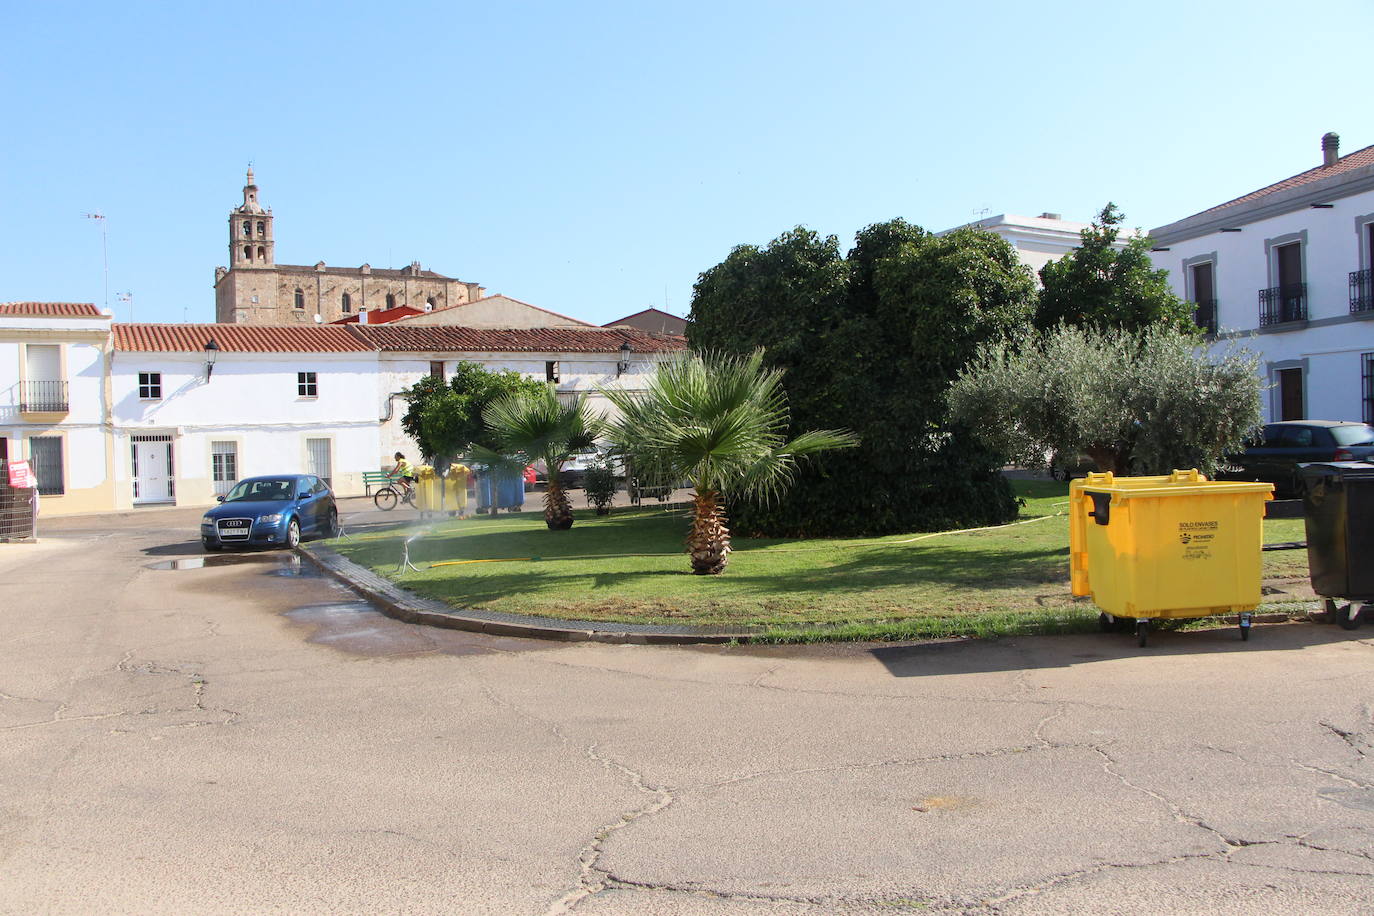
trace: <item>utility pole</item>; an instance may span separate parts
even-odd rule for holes
[[[104,310],[109,311],[108,298],[108,258],[106,228],[106,218],[99,210],[91,213],[85,213],[85,218],[99,221],[102,235],[102,254],[104,269]]]

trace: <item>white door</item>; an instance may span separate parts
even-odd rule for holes
[[[132,442],[134,470],[134,503],[165,502],[173,500],[171,453],[171,442]]]

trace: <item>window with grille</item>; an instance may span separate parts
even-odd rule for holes
[[[63,442],[61,436],[43,436],[29,438],[30,457],[31,465],[38,481],[38,491],[40,495],[62,495],[65,491],[63,468]]]
[[[317,374],[313,371],[306,372],[298,372],[298,397],[317,397]]]
[[[139,372],[139,398],[144,399],[161,399],[161,376],[159,372]]]
[[[238,479],[237,468],[237,443],[233,441],[211,441],[212,479],[216,495],[226,495]]]
[[[1374,353],[1363,353],[1362,358],[1362,401],[1364,422],[1374,426]]]
[[[303,290],[298,287],[294,292],[294,307],[299,310],[303,310],[305,307],[305,296]]]

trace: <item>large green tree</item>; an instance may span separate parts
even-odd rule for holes
[[[961,373],[950,394],[951,414],[1004,460],[1031,467],[1044,467],[1051,454],[1087,454],[1101,470],[1124,474],[1159,474],[1194,467],[1211,474],[1224,454],[1241,449],[1246,433],[1260,423],[1260,388],[1254,355],[1243,352],[1199,353],[1194,334],[1161,324],[1138,330],[1063,325],[1046,332],[987,342]]]
[[[693,573],[718,575],[726,568],[730,549],[730,530],[724,514],[723,499],[729,496],[768,500],[777,497],[791,481],[801,458],[827,450],[851,447],[856,441],[848,432],[832,430],[808,431],[788,439],[789,417],[781,370],[764,368],[762,349],[746,356],[704,354],[661,364],[643,393],[610,389],[604,393],[621,411],[611,430],[611,438],[641,472],[658,482],[688,479],[694,491],[693,521],[687,541]]]
[[[788,370],[782,380],[791,410],[791,437],[807,429],[848,428],[860,437],[858,448],[819,456],[801,468],[785,498],[768,505],[731,502],[736,532],[799,536],[864,534],[1001,522],[1015,516],[1016,503],[990,452],[946,422],[945,389],[980,342],[1030,322],[1036,296],[1033,278],[1006,242],[986,232],[965,229],[939,237],[899,219],[864,228],[847,256],[841,256],[837,240],[798,227],[763,247],[739,246],[720,264],[703,273],[695,285],[688,339],[696,350],[743,354],[763,346],[768,365]]]
[[[1154,268],[1149,255],[1152,242],[1147,236],[1133,236],[1118,248],[1124,214],[1109,201],[1088,229],[1082,230],[1080,246],[1064,257],[1046,264],[1038,274],[1042,285],[1034,323],[1043,330],[1061,323],[1137,329],[1160,323],[1188,330],[1195,327],[1191,307],[1178,298],[1169,286],[1166,270]]]
[[[431,461],[443,458],[451,459],[476,447],[495,448],[496,441],[483,422],[482,413],[488,404],[509,394],[542,392],[545,383],[509,370],[492,371],[475,362],[461,361],[447,380],[427,375],[404,392],[409,407],[401,420],[402,429],[419,445],[422,456]]]

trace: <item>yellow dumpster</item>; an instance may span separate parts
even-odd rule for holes
[[[417,469],[416,494],[416,506],[422,514],[446,512],[459,513],[465,510],[467,501],[465,481],[468,472],[464,465],[451,465],[448,479],[440,477],[431,466],[421,466]],[[455,474],[455,469],[461,469],[462,474]]]
[[[1116,618],[1134,618],[1140,646],[1145,646],[1151,619],[1201,617],[1227,613],[1239,613],[1242,638],[1248,639],[1252,612],[1261,601],[1262,524],[1266,502],[1273,498],[1272,484],[1211,481],[1194,469],[1163,476],[1117,478],[1111,473],[1090,473],[1086,478],[1073,481],[1070,488],[1070,566],[1072,594],[1090,597],[1103,612],[1099,619],[1104,630],[1112,629]]]

